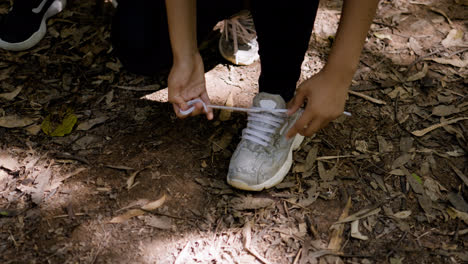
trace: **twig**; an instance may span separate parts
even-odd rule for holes
[[[382,105],[386,105],[386,102],[372,97],[366,95],[362,93],[350,90],[349,89],[348,93],[362,98],[376,104]]]
[[[297,264],[301,255],[301,254],[303,250],[303,248],[300,248],[298,251],[298,252],[293,262],[293,264]]]
[[[66,153],[59,153],[55,155],[56,160],[57,159],[74,160],[75,160],[83,163],[87,165],[90,165],[89,161],[86,158],[75,155],[73,155]]]
[[[68,214],[61,214],[63,215],[58,215],[52,217],[54,218],[65,218],[71,216]],[[76,213],[72,215],[76,216],[85,216],[88,214],[84,213]]]
[[[114,85],[113,87],[125,90],[134,91],[156,91],[160,89],[160,85],[156,84],[152,85],[149,85],[140,87],[126,86]]]
[[[324,160],[337,159],[344,158],[348,158],[355,157],[355,155],[338,155],[336,156],[325,156],[319,157],[316,159],[317,161]]]
[[[433,125],[421,130],[412,131],[411,133],[416,136],[420,137],[434,130],[451,124],[459,122],[459,121],[468,120],[468,117],[458,117],[460,118],[456,118],[448,120],[444,122],[441,122],[438,124]]]

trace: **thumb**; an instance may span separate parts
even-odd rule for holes
[[[176,97],[173,97],[171,101],[172,101],[172,103],[177,105],[181,110],[187,110],[189,107],[183,98],[179,96],[174,96]]]
[[[305,98],[305,95],[299,91],[298,91],[291,101],[288,104],[288,115],[292,115],[293,114],[301,107],[304,102]]]

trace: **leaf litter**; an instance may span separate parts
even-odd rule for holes
[[[277,188],[253,194],[238,191],[227,186],[224,179],[231,152],[235,147],[245,116],[224,112],[223,122],[213,124],[196,119],[176,120],[168,112],[167,105],[128,98],[167,87],[164,76],[146,77],[129,74],[111,54],[108,25],[101,16],[93,16],[92,5],[81,2],[50,20],[50,35],[34,49],[19,53],[1,51],[0,74],[1,85],[0,130],[1,146],[18,164],[0,166],[0,199],[9,208],[3,208],[1,232],[3,257],[20,263],[43,258],[55,262],[74,262],[211,263],[321,263],[448,262],[465,258],[467,229],[466,220],[466,105],[465,101],[466,49],[458,37],[466,38],[462,18],[444,3],[435,2],[428,6],[396,1],[380,2],[380,10],[374,21],[346,107],[354,116],[333,123],[306,141],[294,155],[293,170]],[[318,31],[312,40],[315,50],[308,50],[302,74],[309,77],[326,63],[320,54],[328,52],[333,27],[324,23],[337,22],[339,5],[332,1],[318,11]],[[259,70],[257,64],[246,67],[218,65],[214,73],[239,88],[254,86]],[[78,119],[69,133],[53,139],[37,131],[50,112],[51,130],[61,125],[65,111],[55,111],[57,104],[73,108]],[[231,90],[222,104],[238,103],[238,90]],[[155,177],[139,177],[138,169],[150,167]],[[340,219],[349,198],[354,202]],[[84,163],[69,157],[82,157],[90,162]],[[7,3],[1,3],[0,10],[8,11]],[[126,180],[132,175],[133,179],[128,190]],[[154,200],[154,193],[168,193]],[[67,158],[59,158],[61,153],[71,153]],[[457,9],[464,7],[462,1],[457,1]],[[246,248],[243,240],[248,238],[250,242]],[[349,221],[333,225],[339,219]],[[112,220],[120,224],[104,224]],[[58,247],[47,247],[50,242]],[[329,32],[324,38],[320,32]]]

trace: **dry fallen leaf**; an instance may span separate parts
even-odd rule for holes
[[[392,215],[395,217],[399,219],[404,219],[409,217],[412,213],[412,211],[410,210],[404,210],[406,211],[401,211],[394,214]]]
[[[17,128],[24,127],[30,125],[34,123],[36,119],[28,117],[22,117],[15,115],[9,115],[11,116],[6,116],[0,117],[0,127],[11,128]]]
[[[306,171],[310,171],[312,169],[317,158],[318,150],[318,144],[315,144],[309,151],[307,155],[305,165],[305,169]]]
[[[462,30],[457,29],[454,29],[450,30],[447,36],[441,43],[445,48],[448,48],[458,46],[467,46],[467,43],[464,42],[463,39],[464,34]]]
[[[360,233],[359,228],[359,220],[356,220],[351,223],[351,237],[363,240],[367,240],[370,239],[366,236]]]
[[[459,122],[460,121],[464,120],[468,120],[468,117],[458,117],[460,118],[451,119],[444,122],[442,122],[438,124],[436,124],[421,130],[412,131],[411,133],[416,136],[420,137],[434,130],[444,126]]]
[[[127,221],[133,217],[142,215],[146,212],[145,211],[138,209],[132,209],[121,215],[115,217],[110,220],[109,223],[122,223]]]
[[[246,197],[236,198],[232,199],[233,204],[232,207],[237,210],[249,210],[265,208],[274,204],[274,200],[267,198],[260,197],[244,196]]]
[[[374,209],[369,211],[369,209],[364,209],[357,212],[345,218],[334,223],[332,226],[338,224],[349,222],[350,222],[364,218],[366,218],[370,216],[378,214],[381,210],[381,208],[376,208]]]
[[[154,201],[150,202],[140,208],[146,211],[152,211],[158,208],[163,205],[166,199],[166,194],[162,194],[164,195],[160,198]]]
[[[77,126],[77,130],[80,130],[85,131],[90,129],[96,125],[101,124],[108,120],[109,118],[106,116],[102,116],[100,117],[99,117],[82,122]]]
[[[128,190],[132,188],[134,185],[135,179],[138,174],[145,169],[141,169],[141,170],[136,171],[131,174],[127,180],[127,188]]]
[[[446,64],[451,65],[457,67],[463,68],[468,66],[468,57],[464,60],[462,60],[458,58],[453,59],[441,58],[429,58],[425,60],[429,60],[442,64]]]
[[[435,107],[434,106],[432,113],[432,115],[445,117],[446,116],[451,115],[457,113],[461,111],[461,109],[454,105],[439,105]]]
[[[10,101],[12,100],[21,92],[22,88],[22,86],[18,86],[16,89],[11,92],[6,93],[2,93],[0,94],[0,98],[7,99],[5,100]]]
[[[145,224],[159,229],[168,230],[172,229],[173,224],[172,223],[172,219],[168,217],[164,216],[155,216],[151,215],[153,216],[146,216],[144,219]]]
[[[449,207],[447,210],[450,215],[454,218],[458,218],[462,220],[467,224],[468,224],[468,213],[463,212],[456,209],[452,207]]]
[[[409,82],[410,82],[422,79],[423,78],[427,75],[428,70],[428,66],[427,63],[424,63],[423,69],[419,72],[412,75],[408,77],[406,81]]]

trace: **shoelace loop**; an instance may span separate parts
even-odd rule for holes
[[[250,41],[256,37],[256,32],[249,28],[254,28],[252,16],[248,14],[240,14],[235,16],[234,16],[229,19],[224,20],[224,28],[223,33],[226,40],[229,40],[229,33],[230,31],[232,36],[234,49],[234,54],[236,54],[238,50],[238,38],[244,43],[250,45]]]
[[[248,114],[248,120],[247,127],[243,130],[242,137],[260,145],[266,146],[270,143],[272,135],[276,132],[276,129],[282,125],[285,121],[287,109],[276,109],[256,107],[247,108],[212,105],[205,104],[201,99],[197,98],[186,103],[191,107],[186,110],[180,110],[181,115],[187,115],[193,112],[195,108],[194,104],[201,103],[206,113],[208,111],[208,107],[215,109],[220,109],[247,112]],[[263,127],[260,123],[264,123]]]

